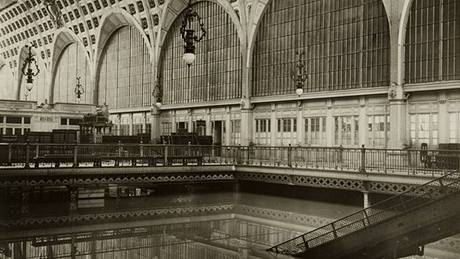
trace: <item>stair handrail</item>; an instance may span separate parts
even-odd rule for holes
[[[453,193],[445,190],[452,190],[455,188],[446,188],[456,183],[460,183],[460,176],[457,170],[418,186],[413,186],[404,192],[395,196],[391,197],[348,215],[308,232],[271,247],[266,250],[271,253],[292,255],[300,253],[309,248],[315,247],[327,242],[351,233],[342,233],[338,231],[355,223],[360,222],[359,228],[352,231],[353,232],[367,227],[396,216],[415,208],[421,206],[421,203],[413,207],[406,207],[407,203],[415,200],[419,198],[428,198],[428,202],[423,203],[423,205]],[[429,189],[421,194],[413,196],[406,195],[418,189],[423,189],[428,186],[442,187],[441,188]],[[398,199],[401,201],[384,209],[386,210],[377,209],[381,206]],[[382,214],[392,214],[394,208],[400,207],[403,204],[403,209],[401,212],[388,216]],[[377,215],[384,216],[378,220],[370,222],[370,218],[375,219]],[[434,191],[439,191],[438,197],[431,195]],[[356,215],[359,219],[350,221],[346,219],[353,219]],[[443,180],[452,180],[443,184]],[[411,198],[404,202],[402,198]],[[435,183],[440,183],[440,186],[432,185]],[[460,186],[457,186],[456,191],[460,190]],[[341,222],[346,222],[346,224],[338,224]],[[424,196],[429,193],[428,197]],[[322,233],[316,233],[320,231]],[[312,242],[316,240],[318,242]]]

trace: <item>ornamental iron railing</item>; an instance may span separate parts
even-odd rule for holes
[[[457,171],[460,166],[460,151],[452,150],[379,149],[373,148],[317,147],[289,146],[226,146],[214,145],[210,146],[188,145],[117,144],[62,144],[12,143],[10,144],[0,144],[0,165],[5,166],[28,167],[72,166],[76,167],[83,166],[163,166],[186,165],[238,165],[262,167],[278,167],[319,170],[332,170],[362,173],[395,173],[425,175],[434,177],[443,176],[446,172]]]
[[[456,193],[460,190],[460,176],[458,172],[453,172],[446,175],[416,187],[411,187],[405,192],[375,204],[371,206],[339,219],[307,233],[301,235],[270,248],[267,251],[278,254],[295,255],[302,253],[310,249],[332,241],[344,236],[369,227],[404,214],[427,205],[440,199]],[[418,193],[414,197],[412,193]]]

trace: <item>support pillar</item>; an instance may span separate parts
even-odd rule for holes
[[[226,110],[227,110],[225,120],[225,145],[231,145],[231,107],[227,107]]]
[[[26,258],[26,255],[25,242],[16,242],[14,243],[13,244],[13,249],[11,258],[14,259],[22,259]]]
[[[133,115],[131,112],[129,115],[129,134],[128,132],[129,136],[130,136],[134,135],[133,124],[134,124]]]
[[[233,195],[234,203],[237,204],[239,203],[240,199],[240,183],[238,182],[234,182],[233,187]]]
[[[194,133],[192,132],[196,129],[193,128],[193,121],[192,114],[193,116],[192,109],[189,109],[187,115],[188,113],[188,132],[190,133]]]
[[[305,143],[305,124],[303,121],[303,108],[302,101],[298,101],[297,106],[297,129],[297,144],[300,145],[304,145]]]
[[[370,192],[366,191],[361,192],[363,193],[363,208],[367,208],[371,206],[369,197],[369,193]]]
[[[449,126],[449,117],[447,100],[447,96],[445,92],[441,92],[439,95],[439,108],[438,112],[439,116],[438,122],[439,128],[439,142],[437,143],[449,143],[449,135],[450,131]]]
[[[406,125],[407,119],[407,112],[406,97],[402,86],[400,86],[393,84],[390,88],[389,93],[390,127],[390,148],[401,149],[408,145],[409,143],[407,136],[407,129]]]
[[[400,1],[382,0],[389,18],[390,44],[390,84],[388,92],[390,124],[389,141],[389,148],[394,148],[399,149],[408,145],[407,130],[406,124],[407,118],[407,111],[406,102],[407,97],[404,91],[404,77],[405,41],[407,21],[412,1]]]
[[[277,125],[276,108],[276,104],[272,103],[274,104],[271,104],[271,108],[270,129],[271,129],[270,136],[270,142],[271,146],[275,146],[279,144],[277,141]]]
[[[208,108],[206,112],[205,123],[206,121],[206,136],[213,136],[213,129],[211,119],[211,108]],[[213,140],[214,142],[214,139]]]
[[[367,125],[366,106],[366,101],[365,97],[360,97],[359,119],[359,130],[358,128],[359,134],[359,146],[363,145],[368,146],[372,144],[373,143],[366,143],[367,141],[368,130]]]
[[[241,139],[240,144],[243,146],[247,146],[251,143],[253,142],[252,134],[253,132],[253,113],[252,106],[249,102],[249,99],[244,99],[242,100],[241,111],[241,121],[240,125]]]
[[[326,145],[328,146],[332,146],[338,143],[333,143],[335,142],[334,139],[335,139],[334,135],[334,131],[335,127],[334,126],[334,122],[332,106],[332,100],[330,99],[328,100],[327,101],[327,108],[326,127]]]
[[[171,128],[171,132],[177,132],[177,123],[176,110],[174,110],[170,113],[171,115],[171,124],[172,122]]]
[[[155,106],[151,108],[151,143],[159,143],[160,139],[161,132],[160,131],[160,110]]]

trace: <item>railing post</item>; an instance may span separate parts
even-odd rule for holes
[[[250,146],[249,144],[246,148],[247,152],[246,150],[247,153],[246,154],[246,164],[249,165],[250,159]]]
[[[121,159],[121,152],[122,154],[121,145],[121,141],[119,140],[117,144],[117,149],[118,157],[115,158],[115,167],[118,167],[119,166],[119,162]]]
[[[368,225],[370,225],[369,217],[367,211],[367,207],[364,211],[363,209],[364,215]],[[365,222],[364,225],[366,226]]]
[[[292,148],[291,144],[289,144],[288,149],[288,159],[287,163],[288,167],[292,167]]]
[[[237,157],[236,155],[237,159],[236,164],[241,164],[241,152],[242,152],[241,148],[241,144],[239,144],[237,148]]]
[[[365,165],[366,163],[366,150],[364,146],[364,143],[361,148],[361,160],[360,173],[365,173],[366,171]]]
[[[12,164],[12,145],[10,142],[8,145],[8,166],[11,166]]]
[[[144,156],[143,143],[142,138],[140,141],[140,151],[139,149],[140,153],[140,156],[143,157]]]
[[[117,144],[118,148],[117,147],[118,151],[118,156],[121,157],[122,153],[121,141],[119,140]]]
[[[344,167],[343,166],[343,147],[341,144],[339,147],[339,156],[338,161],[340,165],[340,168]]]
[[[305,238],[305,235],[302,235],[302,239],[304,243],[305,248],[306,250],[309,246],[308,245],[308,243]]]
[[[79,166],[78,159],[78,144],[76,144],[74,145],[73,160],[73,167],[77,167]]]
[[[164,166],[167,166],[168,164],[168,147],[166,144],[164,147]]]
[[[29,151],[30,144],[28,140],[26,143],[26,159],[24,168],[29,168],[30,154],[30,149]]]
[[[337,232],[335,228],[334,223],[331,223],[331,224],[333,231],[333,235],[335,239],[338,238]]]

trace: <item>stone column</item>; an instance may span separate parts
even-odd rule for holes
[[[450,131],[449,124],[449,118],[447,101],[447,97],[445,92],[441,92],[439,95],[439,105],[438,112],[439,116],[438,121],[439,139],[438,143],[449,143],[449,135]]]
[[[334,145],[334,129],[335,131],[333,114],[332,105],[332,100],[330,99],[328,100],[327,101],[327,107],[326,126],[326,144],[327,146],[331,146]]]
[[[177,122],[176,112],[174,109],[171,113],[170,111],[171,119],[171,124],[172,122],[171,128],[171,132],[177,132],[176,122]]]
[[[117,132],[114,133],[117,135],[121,135],[121,114],[117,114],[116,116],[118,117],[117,128]]]
[[[130,113],[129,116],[129,135],[132,136],[134,132],[133,131],[133,113]]]
[[[205,119],[206,123],[206,135],[208,136],[212,136],[215,134],[213,134],[211,118],[211,108],[207,108],[206,111],[206,115]],[[214,140],[213,141],[214,143]]]
[[[187,113],[188,117],[188,132],[191,133],[193,132],[193,120],[192,116],[193,114],[192,109],[189,109]]]
[[[276,104],[272,103],[274,104],[271,104],[271,111],[270,126],[271,130],[270,135],[270,142],[272,146],[278,145],[276,135],[277,137],[277,125],[276,108]]]
[[[298,101],[297,106],[298,107],[297,112],[297,144],[304,145],[305,143],[305,124],[303,120],[303,105],[301,101]]]
[[[230,145],[231,143],[231,107],[226,107],[225,127],[225,145]]]
[[[404,91],[404,75],[405,41],[406,25],[410,8],[410,1],[401,1],[383,0],[384,5],[389,19],[390,39],[390,84],[388,92],[390,118],[389,147],[392,148],[402,148],[408,144],[406,121],[407,121],[406,95]]]
[[[390,148],[394,148],[399,149],[403,147],[408,144],[406,123],[407,119],[407,113],[406,96],[402,86],[393,83],[390,87],[388,96],[389,100],[390,120],[390,140],[389,144]]]
[[[160,130],[160,111],[157,106],[152,106],[151,111],[151,142],[154,143],[158,143],[160,138],[161,133]]]
[[[252,130],[253,122],[253,108],[251,104],[249,102],[249,98],[244,98],[246,99],[242,99],[241,110],[241,120],[240,127],[241,139],[240,143],[242,146],[246,146],[253,141],[252,136],[253,128]]]
[[[366,143],[367,141],[366,142],[368,132],[367,131],[367,125],[366,106],[366,101],[365,97],[360,97],[359,119],[359,146],[365,145],[366,146],[370,144],[371,143]]]

